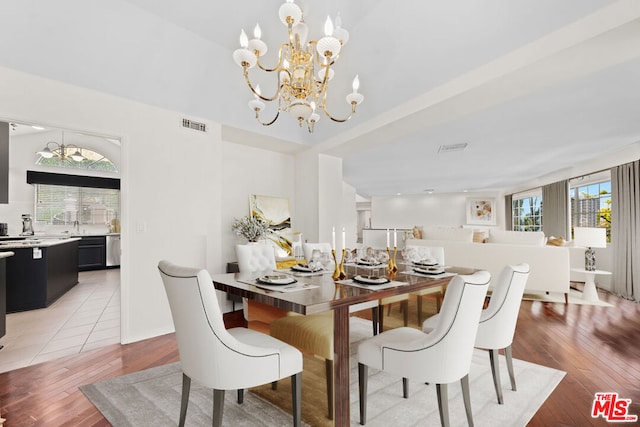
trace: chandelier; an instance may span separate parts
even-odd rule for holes
[[[364,96],[358,92],[359,80],[357,74],[352,83],[353,92],[346,95],[346,101],[351,107],[351,111],[346,118],[335,118],[328,112],[326,104],[328,83],[335,76],[332,67],[339,57],[341,49],[348,41],[349,33],[341,27],[341,18],[337,15],[335,29],[331,17],[327,17],[324,27],[324,36],[318,40],[308,40],[308,28],[304,21],[302,9],[291,0],[287,0],[279,9],[280,20],[288,28],[288,41],[280,46],[278,53],[278,62],[273,68],[265,67],[259,60],[267,51],[267,45],[261,39],[261,30],[258,23],[254,30],[254,38],[250,41],[243,29],[241,32],[240,41],[241,48],[234,51],[233,59],[243,69],[245,80],[255,98],[249,102],[249,108],[253,111],[258,122],[265,126],[272,125],[278,118],[281,112],[287,112],[298,121],[300,128],[305,124],[309,132],[313,132],[315,123],[321,118],[317,111],[322,110],[329,119],[342,123],[350,119],[356,111],[356,106],[363,101]],[[275,73],[277,77],[278,89],[272,97],[263,97],[258,84],[254,87],[249,78],[249,70],[256,65],[262,70],[268,73]],[[261,121],[260,114],[266,107],[263,101],[277,102],[278,107],[274,118],[269,121]]]
[[[74,145],[64,145],[64,143],[60,144],[53,141],[49,141],[43,149],[37,152],[41,157],[49,159],[55,156],[59,157],[61,161],[70,159],[76,162],[80,162],[86,159],[82,154],[80,148]],[[55,147],[52,149],[49,147]]]

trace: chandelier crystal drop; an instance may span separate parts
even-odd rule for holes
[[[353,81],[353,92],[346,96],[346,101],[351,107],[351,111],[346,118],[335,118],[328,112],[326,104],[328,84],[334,77],[335,73],[332,67],[338,59],[342,49],[349,39],[349,32],[342,27],[340,15],[336,16],[335,25],[329,16],[324,25],[324,37],[317,40],[308,40],[309,31],[300,8],[293,0],[288,0],[278,8],[280,21],[288,28],[288,40],[280,46],[278,53],[278,61],[274,68],[265,67],[259,59],[267,53],[268,47],[261,39],[262,33],[259,24],[254,29],[254,38],[250,40],[245,32],[241,29],[240,48],[233,51],[233,59],[243,70],[245,80],[254,97],[248,104],[258,122],[265,126],[272,125],[278,118],[281,112],[287,112],[298,121],[300,128],[305,124],[309,132],[313,132],[315,123],[321,118],[317,111],[321,109],[330,120],[342,123],[350,119],[356,111],[356,106],[364,101],[364,96],[358,92],[359,80],[357,74]],[[257,65],[263,72],[274,73],[277,77],[278,89],[272,97],[262,95],[258,84],[254,87],[249,77],[249,70]],[[277,112],[271,121],[262,121],[260,114],[265,108],[264,101],[277,103]]]

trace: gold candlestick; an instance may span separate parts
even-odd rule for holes
[[[387,269],[387,274],[390,275],[394,275],[398,272],[398,268],[395,259],[396,259],[397,251],[397,247],[394,247],[394,251],[392,255],[389,247],[386,248],[389,258]]]
[[[341,261],[340,265],[337,261],[335,249],[332,249],[332,254],[334,261],[335,269],[332,277],[334,281],[340,280],[344,280],[346,277],[346,273],[345,275],[343,264]],[[343,262],[344,260],[344,253],[343,255]]]
[[[343,280],[347,278],[347,277],[344,266],[346,255],[346,249],[343,249],[342,252],[342,258],[340,264],[339,270],[340,274],[340,280]]]

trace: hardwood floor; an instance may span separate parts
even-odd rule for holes
[[[530,426],[592,426],[610,425],[601,418],[593,419],[590,415],[595,392],[617,392],[621,398],[632,399],[629,414],[640,415],[640,304],[629,302],[600,291],[600,298],[613,304],[615,308],[522,301],[513,349],[513,357],[566,371],[567,375],[530,422]],[[17,370],[0,374],[0,417],[7,419],[3,427],[30,426],[109,426],[107,422],[79,390],[78,386],[168,363],[179,360],[174,336],[170,334],[127,345],[114,345]],[[303,388],[303,399],[316,404],[303,404],[303,418],[313,425],[331,425],[325,416],[324,364],[316,359],[316,364],[305,356],[305,376],[309,385]],[[385,322],[385,328],[400,326],[402,317],[396,306]],[[241,316],[227,316],[228,326],[242,321]],[[411,326],[418,326],[414,316],[410,316]],[[283,383],[279,390],[288,390]]]

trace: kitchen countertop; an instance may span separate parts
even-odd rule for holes
[[[6,250],[27,248],[46,247],[50,247],[74,241],[80,241],[80,237],[52,238],[42,238],[38,237],[36,238],[30,237],[22,240],[6,240],[0,241],[0,251]]]

